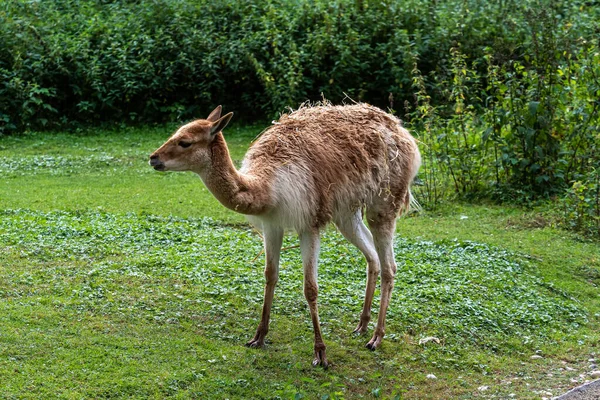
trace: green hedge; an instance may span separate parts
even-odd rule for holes
[[[451,48],[458,47],[480,73],[485,73],[484,48],[490,47],[498,65],[536,56],[534,38],[537,21],[531,10],[545,9],[558,30],[568,38],[597,34],[598,7],[589,1],[513,0],[408,0],[404,1],[316,0],[265,1],[261,0],[164,0],[142,1],[74,0],[11,0],[0,3],[0,134],[24,129],[63,128],[71,125],[129,121],[145,123],[187,119],[201,116],[218,104],[248,120],[271,117],[306,100],[328,99],[340,103],[346,96],[402,111],[405,101],[413,102],[413,61],[418,58],[418,67],[424,77],[435,105],[447,100],[442,86],[451,76]],[[556,51],[569,51],[572,41],[564,40]]]

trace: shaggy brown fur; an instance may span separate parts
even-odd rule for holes
[[[399,212],[407,210],[411,202],[410,185],[420,166],[420,156],[415,140],[402,126],[399,120],[377,108],[364,104],[347,106],[306,106],[281,118],[262,133],[249,150],[239,172],[234,167],[221,131],[229,123],[232,113],[220,118],[221,108],[215,109],[206,120],[197,120],[180,128],[165,144],[152,154],[150,164],[157,170],[193,171],[199,174],[209,189],[223,205],[245,215],[264,232],[266,260],[265,276],[266,282],[262,316],[255,337],[247,344],[252,347],[261,347],[267,334],[274,288],[278,278],[279,256],[284,229],[293,228],[299,233],[304,269],[304,291],[309,307],[315,333],[315,364],[328,365],[321,333],[317,305],[318,286],[316,272],[319,248],[319,229],[332,220],[345,237],[362,251],[368,263],[367,285],[363,309],[356,332],[366,332],[377,276],[381,270],[381,304],[376,330],[366,347],[376,349],[384,335],[385,317],[391,294],[396,267],[392,247],[395,219]],[[370,232],[362,221],[362,211],[366,211]]]
[[[409,187],[418,169],[420,157],[415,141],[396,118],[374,107],[363,104],[348,106],[304,107],[288,115],[284,115],[261,135],[245,156],[244,171],[271,180],[276,171],[288,165],[305,165],[310,178],[314,198],[308,200],[315,205],[308,225],[321,227],[332,220],[334,212],[346,212],[370,205],[374,202],[389,202],[389,206],[376,212],[395,213],[408,208],[410,198]]]

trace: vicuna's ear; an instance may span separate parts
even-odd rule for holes
[[[222,106],[220,105],[214,109],[206,119],[209,121],[213,122],[217,121],[220,117],[221,116]]]
[[[227,125],[231,119],[233,115],[233,112],[231,112],[214,122],[211,128],[210,134],[213,136],[224,129]]]

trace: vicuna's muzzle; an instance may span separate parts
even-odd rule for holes
[[[150,160],[149,163],[155,170],[160,171],[164,170],[164,163],[160,160],[158,155],[153,154],[153,155],[150,156]]]

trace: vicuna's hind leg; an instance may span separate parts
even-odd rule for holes
[[[264,241],[266,266],[264,271],[266,282],[264,292],[264,300],[261,319],[254,338],[247,342],[246,346],[255,348],[263,346],[265,337],[268,331],[270,317],[270,313],[272,304],[275,286],[278,280],[280,251],[282,243],[283,233],[282,228],[266,226],[264,230]]]
[[[314,355],[313,366],[320,365],[327,369],[328,363],[326,356],[326,347],[322,338],[319,319],[317,303],[318,292],[317,273],[317,266],[320,247],[320,242],[319,231],[316,229],[299,233],[301,253],[303,263],[304,281],[304,294],[309,306],[314,332]]]
[[[362,220],[362,213],[358,209],[355,214],[337,217],[335,223],[344,237],[359,249],[365,257],[367,262],[367,278],[364,303],[360,318],[359,324],[354,331],[356,333],[363,333],[367,331],[368,325],[371,315],[371,309],[374,292],[378,275],[380,270],[378,257],[371,233],[364,224]]]
[[[366,347],[374,351],[381,342],[385,333],[385,322],[387,309],[389,304],[394,283],[394,279],[396,271],[396,266],[393,249],[393,237],[395,229],[396,219],[396,212],[392,214],[388,213],[384,214],[368,215],[369,226],[372,233],[377,253],[379,257],[381,268],[381,294],[380,309],[377,324],[372,339],[367,343]]]

